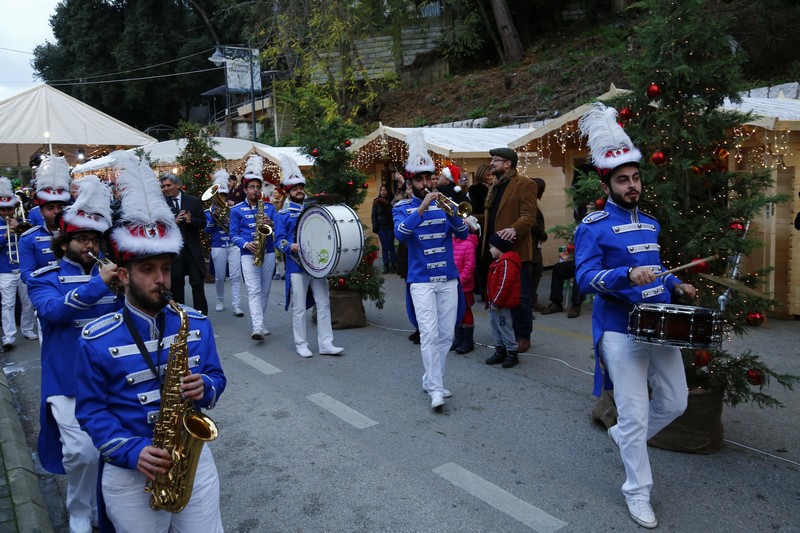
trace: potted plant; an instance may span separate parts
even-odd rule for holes
[[[385,295],[383,291],[384,280],[379,269],[375,267],[374,263],[378,256],[378,248],[374,243],[372,237],[367,237],[363,256],[361,261],[354,271],[346,275],[328,279],[330,289],[331,311],[333,329],[341,329],[357,327],[363,327],[367,325],[366,316],[363,304],[364,300],[372,301],[378,309],[382,309],[385,302]]]

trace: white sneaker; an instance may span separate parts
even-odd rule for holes
[[[37,334],[32,332],[24,332],[23,335],[26,339],[31,340],[38,340],[38,338],[39,338]]]
[[[611,430],[615,430],[617,426],[615,425],[608,428],[607,432],[613,443],[619,451],[620,447],[616,436],[616,432]]]
[[[215,311],[217,312],[221,312],[224,311],[224,306],[223,302],[217,302],[215,307]]]
[[[320,347],[319,351],[321,355],[339,355],[343,352],[343,348],[331,345],[327,347]]]
[[[261,330],[264,336],[268,336],[271,334],[270,330],[267,329],[262,327]]]
[[[297,353],[300,357],[307,358],[312,357],[313,353],[306,347],[301,347],[297,348]]]
[[[233,312],[235,316],[240,317],[244,316],[244,312],[243,311],[239,306],[235,307]]]
[[[262,331],[255,329],[254,329],[251,334],[251,338],[254,340],[258,341],[262,341],[264,339],[264,335]]]
[[[443,398],[448,398],[452,397],[452,394],[450,390],[444,389],[443,396]],[[423,388],[423,392],[428,393],[428,391],[427,390]]]
[[[649,501],[640,498],[627,500],[627,504],[631,518],[639,525],[645,528],[651,529],[656,528],[658,524],[654,513]]]
[[[440,394],[435,394],[433,395],[432,396],[431,407],[432,409],[436,409],[441,407],[445,404],[443,396]]]

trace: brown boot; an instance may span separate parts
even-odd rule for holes
[[[574,305],[570,307],[570,308],[567,315],[568,318],[575,318],[579,316],[581,311],[581,306],[579,305]]]
[[[561,312],[564,310],[562,303],[553,301],[541,312],[542,315],[546,315]]]
[[[517,339],[518,347],[517,353],[523,353],[527,352],[530,348],[531,344],[529,339]]]

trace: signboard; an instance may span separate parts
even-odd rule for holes
[[[259,49],[254,49],[226,46],[224,50],[226,61],[226,68],[228,91],[235,93],[249,93],[251,89],[255,92],[260,92],[262,88],[260,72],[260,64],[258,59],[259,53]]]

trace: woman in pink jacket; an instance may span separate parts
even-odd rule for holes
[[[476,264],[476,249],[479,241],[477,235],[470,233],[467,239],[462,240],[454,237],[453,242],[454,259],[460,275],[460,283],[466,302],[466,309],[461,324],[456,325],[454,341],[451,347],[459,354],[464,354],[474,350],[474,342],[473,338],[474,328],[474,318],[471,308],[474,303],[475,274]]]

